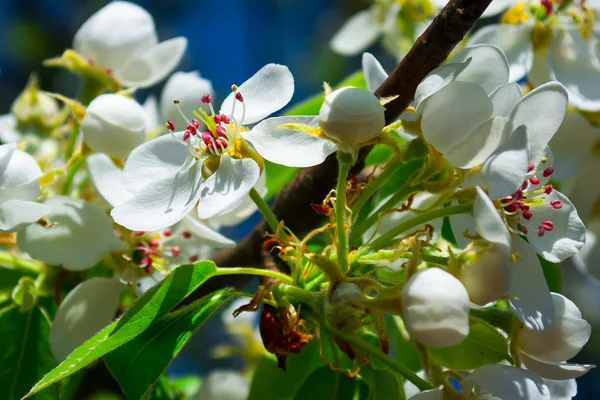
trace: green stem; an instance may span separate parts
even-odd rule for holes
[[[260,211],[274,233],[277,231],[279,225],[279,221],[266,202],[253,187],[250,191],[249,195]]]
[[[69,135],[68,141],[65,150],[65,160],[69,160],[74,154],[75,148],[79,134],[80,124],[74,117],[72,120],[73,126]]]
[[[411,371],[406,367],[390,357],[378,349],[372,346],[354,335],[350,335],[340,331],[328,325],[323,319],[316,315],[311,313],[312,317],[319,322],[320,327],[332,335],[341,338],[350,345],[368,354],[372,357],[380,361],[412,383],[421,391],[434,389],[434,387]]]
[[[366,261],[389,260],[395,258],[411,258],[414,254],[411,252],[406,252],[396,253],[395,251],[387,250],[382,250],[375,253],[367,254],[360,257],[360,259],[355,259],[356,262],[360,263]],[[443,257],[426,254],[421,253],[419,256],[423,261],[440,265],[448,266],[449,259],[447,257]]]
[[[320,292],[313,292],[291,285],[281,284],[274,287],[273,290],[275,293],[284,296],[289,296],[308,304],[314,307]]]
[[[338,151],[338,174],[336,190],[335,211],[336,228],[338,243],[338,263],[341,271],[346,271],[348,266],[348,255],[349,251],[348,234],[346,227],[346,200],[347,178],[349,172],[352,164],[345,161]]]
[[[70,191],[76,174],[86,161],[86,157],[80,156],[79,158],[69,165],[66,177],[63,185],[62,194],[64,195],[68,195]]]
[[[398,225],[375,240],[370,244],[364,246],[356,253],[356,258],[368,253],[379,250],[391,244],[397,236],[415,227],[429,222],[436,219],[458,214],[465,214],[472,213],[473,209],[473,203],[465,203],[442,208],[427,212],[426,212]]]
[[[39,274],[43,270],[42,266],[32,261],[25,260],[20,258],[9,252],[5,251],[0,251],[0,264],[8,268],[12,268],[23,271],[29,273],[35,274]]]
[[[263,276],[275,278],[287,283],[292,284],[294,280],[289,276],[280,272],[262,269],[253,268],[245,267],[233,267],[231,268],[219,268],[215,275],[221,276],[226,275],[248,275]]]
[[[357,217],[363,207],[375,192],[377,190],[393,175],[404,165],[400,159],[396,159],[393,163],[386,168],[369,183],[364,189],[359,196],[352,205],[351,207],[354,217]]]

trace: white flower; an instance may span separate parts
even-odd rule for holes
[[[415,394],[408,399],[411,400],[443,400],[443,386],[434,389],[428,390]]]
[[[402,316],[406,327],[411,336],[417,341],[428,347],[449,347],[461,343],[469,334],[469,295],[460,281],[450,274],[438,268],[429,268],[418,272],[409,280],[402,292]]]
[[[509,258],[505,252],[495,245],[487,246],[476,245],[468,248],[463,251],[460,256],[466,256],[466,262],[462,267],[458,277],[468,292],[471,302],[481,306],[497,300],[508,292],[510,288],[512,266],[510,265]]]
[[[40,191],[39,179],[42,175],[42,171],[33,157],[17,148],[14,144],[0,145],[0,232],[7,232],[17,231],[38,220],[49,212],[48,206],[36,202]]]
[[[214,93],[211,81],[201,77],[197,71],[191,72],[175,72],[166,82],[160,97],[160,113],[162,121],[171,120],[176,127],[181,126],[185,126],[187,123],[181,115],[173,101],[175,99],[179,100],[179,106],[184,115],[192,115],[193,111],[197,110],[199,105],[206,113],[210,113],[210,109],[207,103],[199,103],[200,98],[203,94],[214,95]],[[199,129],[206,129],[205,125]]]
[[[31,257],[48,263],[61,265],[68,270],[78,271],[93,267],[98,262],[109,252],[123,250],[126,245],[115,235],[110,219],[101,208],[93,204],[77,199],[60,196],[45,199],[44,204],[50,208],[46,216],[52,226],[46,227],[36,224],[30,225],[17,234],[17,244],[21,250],[28,253]]]
[[[174,224],[181,220],[197,205],[198,215],[202,220],[230,212],[240,205],[260,178],[260,167],[251,156],[255,155],[244,140],[243,124],[253,124],[283,107],[291,99],[293,92],[293,78],[287,67],[269,63],[226,98],[218,114],[213,112],[210,95],[203,96],[202,101],[210,106],[212,115],[195,112],[196,116],[210,128],[200,133],[198,120],[189,121],[184,131],[156,138],[136,148],[127,159],[123,173],[123,184],[135,195],[113,209],[111,214],[117,223],[131,230],[158,230]]]
[[[600,243],[599,239],[600,235],[600,220],[596,218],[591,221],[588,225],[586,233],[586,242],[579,253],[573,256],[573,261],[576,267],[587,276],[592,278],[597,281],[600,281]]]
[[[114,1],[109,3],[90,17],[79,29],[74,38],[74,49],[80,54],[87,58],[93,66],[106,70],[122,83],[127,86],[146,87],[151,86],[166,77],[178,64],[187,46],[187,41],[183,36],[158,43],[155,25],[152,16],[140,6],[129,2],[121,1]]]
[[[134,99],[115,94],[104,94],[95,98],[86,109],[86,114],[81,124],[81,130],[85,141],[92,151],[105,153],[111,157],[125,159],[133,149],[144,142],[146,130],[146,119],[144,109]]]
[[[501,400],[551,400],[549,389],[541,378],[532,372],[514,367],[502,365],[485,365],[475,370],[462,381],[465,393],[471,393],[474,388],[476,389],[477,398],[485,399],[481,395],[490,394]]]
[[[239,373],[235,371],[220,370],[213,371],[204,379],[200,390],[194,398],[196,400],[243,400],[247,398],[250,391],[250,382]]]
[[[49,339],[52,353],[59,362],[63,361],[70,353],[99,331],[105,327],[115,318],[119,303],[119,298],[125,286],[117,279],[94,277],[79,284],[69,292],[58,308],[52,324]]]
[[[550,398],[553,400],[570,400],[577,395],[577,384],[575,379],[563,380],[562,381],[546,379],[544,377],[544,383],[548,386],[550,393]]]

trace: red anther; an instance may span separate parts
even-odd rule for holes
[[[553,11],[553,8],[551,0],[541,0],[541,4],[544,8],[545,9],[546,15],[551,15]]]
[[[219,137],[227,138],[226,132],[226,128],[224,126],[220,125],[219,124],[216,128],[216,132]]]
[[[179,246],[171,246],[170,249],[171,253],[173,257],[177,257],[180,253],[180,251],[181,251]]]
[[[237,101],[242,102],[244,101],[244,99],[241,93],[240,92],[236,92],[236,93],[235,97]]]
[[[555,199],[550,202],[550,205],[555,209],[560,209],[562,208],[563,204],[561,200]]]
[[[516,209],[518,209],[514,203],[511,204],[506,207],[507,212],[508,211],[509,212],[514,212],[518,210]]]
[[[553,168],[551,167],[549,167],[545,169],[542,174],[543,174],[544,177],[548,177],[552,175],[553,171]]]
[[[134,235],[139,237],[140,236],[144,235],[145,233],[145,231],[134,231],[134,233],[133,231]]]
[[[165,125],[167,129],[169,129],[171,131],[175,131],[175,126],[172,120],[168,120]]]
[[[197,130],[195,126],[192,124],[190,124],[186,126],[186,131],[190,131],[191,135],[194,136],[197,134]]]
[[[196,262],[198,260],[198,256],[197,255],[193,255],[189,257],[189,261],[192,262]]]
[[[149,245],[152,247],[159,247],[160,245],[160,241],[155,239],[149,241]]]
[[[206,104],[211,103],[211,98],[210,94],[204,94],[201,99],[201,102]]]
[[[554,224],[552,221],[548,220],[544,220],[541,225],[545,230],[550,231],[554,228]]]
[[[198,129],[200,125],[199,121],[195,119],[192,119],[192,123],[196,129]]]
[[[532,213],[528,210],[526,210],[522,212],[523,217],[527,220],[530,220],[532,217]]]
[[[523,205],[521,209],[524,211],[529,210],[530,208],[530,206],[524,205]]]
[[[230,117],[224,114],[221,114],[220,116],[223,123],[228,124],[231,122]]]
[[[520,200],[518,200],[513,203],[516,208],[519,209],[523,209],[524,205],[523,204]]]
[[[529,163],[528,166],[528,172],[532,172],[535,168],[535,165],[533,163]]]
[[[535,177],[531,177],[529,180],[531,184],[536,185],[540,184],[541,182],[539,178]]]
[[[222,122],[222,120],[221,115],[217,114],[213,116],[213,118],[214,122],[218,124]]]
[[[513,196],[507,196],[506,198],[502,199],[502,203],[508,203],[513,200]]]
[[[525,234],[526,235],[528,234],[528,230],[525,225],[520,225],[520,228],[521,232]]]
[[[524,181],[520,188],[521,191],[523,191],[527,189],[528,185],[528,181]]]
[[[165,237],[169,237],[172,236],[173,232],[171,228],[167,228],[163,230],[163,234]]]
[[[184,231],[183,230],[182,235],[185,239],[189,239],[193,236],[192,235],[189,231]]]
[[[543,226],[540,226],[538,229],[538,236],[541,237],[544,235],[545,230]]]
[[[543,188],[545,193],[548,194],[550,194],[552,192],[553,188],[553,186],[551,185],[545,185]]]
[[[214,137],[211,131],[209,130],[207,130],[202,133],[202,139],[205,144],[208,145],[213,142]]]
[[[151,257],[143,257],[141,261],[140,262],[140,266],[144,267],[145,268],[149,267],[152,265],[153,261]]]
[[[217,148],[216,149],[222,150],[226,148],[227,148],[227,141],[222,137],[220,136],[213,141],[213,142],[208,145],[209,148],[213,149]]]
[[[183,140],[185,141],[189,139],[191,135],[191,132],[188,130],[186,130],[183,135]]]

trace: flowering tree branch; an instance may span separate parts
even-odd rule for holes
[[[437,16],[394,70],[374,94],[380,97],[399,96],[392,101],[386,104],[386,124],[395,121],[413,99],[417,86],[426,75],[441,64],[481,16],[492,0],[451,0]],[[302,170],[277,196],[272,210],[280,221],[284,221],[287,227],[298,234],[312,229],[322,221],[322,216],[314,212],[309,204],[320,204],[331,189],[335,186],[337,174],[337,161],[335,156],[331,155],[322,164]],[[268,230],[268,225],[263,221],[235,248],[226,250],[216,255],[214,261],[220,266],[244,266],[264,264],[261,254],[265,234]],[[226,286],[238,286],[244,283],[247,278],[243,276],[216,278],[201,287],[191,298],[197,298],[218,288]],[[364,160],[372,147],[364,147],[351,173],[356,174],[364,167]]]

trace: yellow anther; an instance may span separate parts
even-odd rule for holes
[[[526,6],[525,2],[519,2],[510,8],[501,16],[500,21],[505,24],[516,24],[528,21],[529,17],[526,10]]]
[[[510,259],[513,264],[517,262],[517,261],[520,257],[520,255],[516,253],[512,253],[510,257]]]
[[[533,27],[531,34],[531,41],[535,52],[543,51],[549,47],[552,41],[554,36],[554,32],[552,26],[545,24],[541,22],[536,22]]]
[[[231,86],[231,88],[232,92],[236,92],[238,90],[238,86],[234,84]]]
[[[547,156],[546,158],[545,156],[541,158],[541,163],[546,163],[548,161]]]

